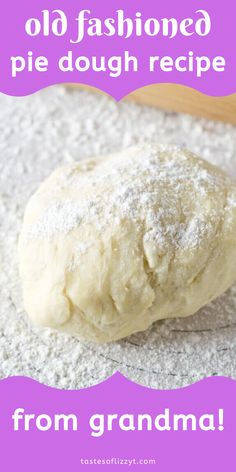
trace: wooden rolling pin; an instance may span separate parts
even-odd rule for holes
[[[130,99],[134,100],[139,103],[158,107],[162,109],[178,112],[182,112],[201,117],[205,117],[209,119],[222,121],[234,124],[236,125],[236,93],[225,97],[214,97],[208,96],[190,88],[181,85],[169,84],[157,84],[144,87],[130,94],[125,100]],[[96,88],[79,85],[81,87],[97,91],[99,91]],[[76,87],[77,85],[74,84],[71,86]]]

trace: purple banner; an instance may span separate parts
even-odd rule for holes
[[[236,470],[235,448],[236,420],[235,400],[236,396],[236,381],[223,377],[208,378],[185,388],[169,391],[160,391],[140,386],[123,377],[119,372],[106,381],[95,386],[77,391],[67,391],[54,389],[40,384],[32,379],[21,377],[8,378],[0,382],[0,397],[1,401],[0,420],[1,470],[46,471],[50,470],[65,471],[91,470],[91,466],[106,467],[129,466],[130,470],[141,470],[149,464],[150,470],[171,471],[178,470],[182,472]]]
[[[92,85],[108,93],[118,100],[138,88],[153,83],[170,82],[189,86],[209,95],[226,95],[236,92],[235,17],[235,0],[226,0],[220,3],[213,0],[183,0],[175,1],[138,0],[134,2],[125,0],[109,2],[105,0],[90,1],[58,0],[22,0],[18,2],[9,0],[2,5],[0,20],[0,91],[12,95],[23,95],[30,94],[42,88],[56,83],[73,82]]]

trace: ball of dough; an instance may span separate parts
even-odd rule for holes
[[[236,280],[236,185],[224,172],[197,157],[190,152],[181,148],[152,145],[142,145],[109,156],[82,161],[59,168],[43,183],[29,201],[19,242],[20,272],[22,279],[25,308],[34,324],[51,327],[71,333],[82,339],[99,342],[112,341],[146,329],[156,320],[172,317],[184,317],[190,315],[223,292]]]

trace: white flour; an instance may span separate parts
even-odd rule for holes
[[[185,319],[158,322],[146,332],[134,335],[125,340],[107,345],[97,346],[82,343],[75,338],[45,330],[31,328],[22,308],[21,293],[17,268],[16,244],[25,204],[40,182],[59,165],[83,158],[118,151],[134,144],[152,141],[183,146],[225,169],[232,175],[236,175],[236,127],[192,118],[185,115],[164,112],[126,102],[117,104],[111,99],[81,91],[69,92],[62,87],[53,87],[29,97],[21,98],[0,97],[0,262],[1,266],[0,279],[0,376],[17,375],[28,375],[47,384],[63,388],[76,388],[96,383],[118,370],[139,383],[161,388],[172,388],[188,384],[208,375],[227,375],[236,378],[235,356],[236,314],[236,287],[202,310],[198,315]],[[70,219],[64,228],[63,208],[60,208],[62,218],[56,219],[56,228],[51,225],[50,213],[44,229],[51,231],[71,228],[82,217],[75,211],[70,212]],[[200,180],[207,177],[200,173],[195,185],[200,185]],[[87,247],[78,247],[78,253],[86,251]],[[122,188],[119,199],[123,199]]]
[[[135,224],[136,229],[145,232],[144,240],[154,241],[163,252],[169,245],[178,248],[198,248],[203,241],[212,238],[215,231],[214,221],[219,219],[218,211],[212,209],[205,218],[201,213],[201,204],[196,211],[197,216],[192,215],[191,201],[181,205],[181,212],[177,203],[181,198],[181,194],[187,189],[193,200],[198,201],[200,195],[209,195],[214,192],[226,198],[227,186],[231,183],[227,176],[214,174],[203,167],[203,163],[196,160],[190,163],[180,147],[175,146],[152,145],[144,147],[135,147],[135,153],[120,159],[118,167],[116,161],[113,166],[110,159],[101,161],[99,165],[93,165],[91,161],[89,172],[84,173],[83,170],[73,165],[65,171],[65,178],[60,175],[51,187],[51,196],[55,201],[51,205],[46,207],[40,216],[28,231],[27,243],[30,239],[52,239],[84,225],[92,225],[99,231],[103,231],[109,226],[118,226],[123,219],[127,219]],[[79,192],[80,199],[79,203],[72,196],[72,200],[61,201],[63,191],[68,188]],[[171,154],[168,161],[165,160],[165,152]],[[236,201],[228,200],[228,205],[235,205]],[[174,196],[171,186],[174,181]],[[104,194],[110,197],[104,199]],[[146,179],[139,179],[144,175]]]

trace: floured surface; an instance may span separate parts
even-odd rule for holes
[[[0,276],[1,303],[0,314],[0,377],[17,374],[30,376],[47,384],[64,388],[76,388],[96,383],[118,370],[136,381],[153,387],[172,388],[188,384],[208,375],[228,375],[236,378],[235,354],[236,314],[236,287],[202,310],[199,314],[187,319],[158,322],[147,331],[113,344],[98,346],[81,343],[77,339],[47,330],[37,330],[30,327],[22,307],[20,287],[17,266],[16,245],[24,208],[29,197],[43,179],[57,166],[86,157],[118,151],[131,145],[152,140],[166,144],[180,144],[226,170],[232,175],[236,175],[236,128],[229,125],[199,120],[182,115],[166,113],[129,103],[116,104],[113,100],[84,92],[67,92],[61,87],[55,87],[29,97],[17,99],[0,95],[0,221],[1,225],[0,244],[1,271]],[[79,250],[86,251],[86,247]]]

